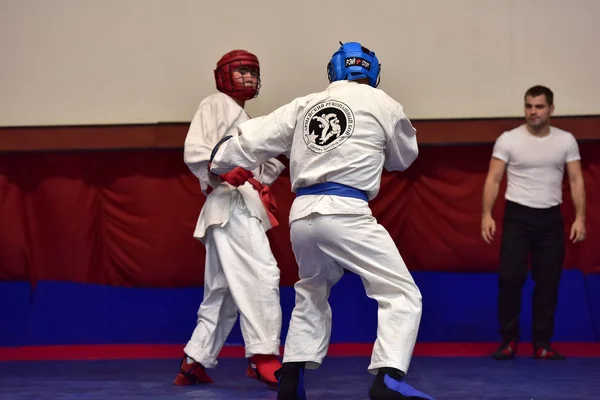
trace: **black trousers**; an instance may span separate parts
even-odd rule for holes
[[[565,252],[564,222],[559,206],[545,209],[535,209],[507,201],[505,210],[501,243],[499,274],[498,316],[500,325],[500,333],[505,341],[520,339],[519,322],[523,287],[527,277],[527,257],[530,256],[532,278],[535,284],[532,302],[532,337],[534,346],[548,346],[554,333],[554,319],[558,298],[558,292]]]

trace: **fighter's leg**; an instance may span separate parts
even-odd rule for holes
[[[320,251],[334,260],[337,264],[359,275],[363,282],[368,296],[378,301],[378,318],[377,339],[374,346],[369,372],[377,375],[369,393],[370,399],[431,399],[431,397],[413,388],[403,380],[409,366],[417,335],[422,311],[421,294],[388,232],[369,215],[316,215],[312,220],[312,236],[318,243]]]
[[[321,250],[320,243],[321,236],[318,230],[313,230],[312,220],[317,215],[313,215],[306,218],[294,221],[291,225],[291,240],[293,249],[299,269],[299,280],[295,285],[296,298],[286,339],[283,366],[278,373],[279,380],[278,399],[284,399],[305,400],[306,396],[304,386],[304,368],[315,369],[319,367],[326,355],[331,335],[332,315],[328,300],[331,288],[343,276],[343,269],[338,265]]]
[[[196,327],[184,350],[185,355],[180,362],[180,370],[175,380],[175,384],[181,386],[213,382],[206,372],[204,368],[214,368],[217,364],[217,357],[234,325],[237,318],[237,309],[228,288],[221,266],[217,247],[212,237],[213,229],[221,228],[210,228],[207,234],[205,242],[206,252],[204,298],[198,310]]]
[[[253,218],[240,200],[233,210],[227,225],[227,231],[215,232],[214,238],[220,249],[228,249],[220,252],[224,273],[233,299],[240,313],[240,325],[245,344],[246,357],[250,359],[247,375],[275,387],[277,381],[274,374],[281,364],[278,358],[280,346],[280,338],[282,319],[279,292],[280,271],[271,250],[267,236],[258,219]]]
[[[290,236],[294,253],[299,267],[299,280],[295,285],[295,306],[293,310],[287,335],[284,354],[284,362],[305,362],[308,369],[317,369],[327,354],[331,333],[332,317],[330,305],[328,301],[331,289],[340,279],[343,275],[343,269],[324,252],[321,247],[322,234],[320,225],[313,225],[314,220],[320,218],[316,213],[308,217],[292,222]]]
[[[217,358],[236,321],[238,314],[223,271],[220,254],[228,249],[220,249],[214,238],[216,232],[222,233],[227,229],[219,227],[211,227],[207,232],[205,241],[206,253],[204,284],[204,298],[198,310],[196,327],[184,350],[187,355],[207,368],[214,368],[217,364]]]
[[[280,272],[275,259],[271,251],[269,241],[258,219],[251,216],[240,202],[234,209],[227,224],[227,230],[215,231],[214,238],[220,249],[227,249],[220,252],[225,277],[234,301],[240,313],[240,324],[246,347],[246,358],[258,354],[279,355],[281,323],[281,309],[279,297],[279,286]]]
[[[320,221],[320,226],[330,228],[332,240],[327,249],[331,256],[338,264],[360,276],[365,287],[367,295],[378,302],[378,318],[377,339],[375,343],[369,371],[375,375],[380,367],[395,368],[404,373],[408,370],[419,327],[422,310],[422,301],[421,294],[389,233],[371,216],[366,215],[356,216],[347,216],[337,215],[323,217]]]

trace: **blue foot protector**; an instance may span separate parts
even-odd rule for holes
[[[384,382],[387,388],[394,391],[399,393],[411,399],[418,400],[435,400],[434,398],[419,391],[414,388],[407,383],[403,381],[399,381],[393,378],[386,374],[384,378]]]

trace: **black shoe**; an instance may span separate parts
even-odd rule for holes
[[[392,368],[381,368],[378,372],[369,392],[369,398],[372,400],[434,400],[433,398],[413,388],[404,381],[404,373]]]
[[[545,346],[540,346],[538,347],[534,346],[533,356],[537,359],[550,360],[556,360],[560,361],[565,360],[565,356],[561,354],[557,351],[553,349],[549,344]]]
[[[277,400],[307,400],[304,384],[304,379],[305,363],[301,362],[284,362],[281,368],[274,372],[278,382],[278,387]]]
[[[493,359],[500,360],[510,360],[515,358],[517,352],[518,346],[518,342],[515,340],[511,341],[507,341],[503,342],[495,352],[491,355]]]

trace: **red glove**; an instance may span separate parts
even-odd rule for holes
[[[259,192],[259,194],[264,207],[267,212],[269,219],[271,223],[271,227],[274,228],[278,226],[279,224],[274,214],[277,209],[277,205],[274,197],[270,191],[269,186],[263,185],[257,180],[252,178],[247,181]]]
[[[225,174],[219,175],[222,180],[236,187],[243,185],[249,179],[254,176],[252,172],[244,169],[240,167],[236,167],[231,171]]]

